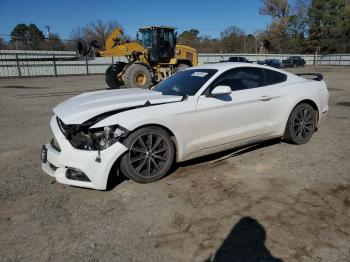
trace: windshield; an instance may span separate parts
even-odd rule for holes
[[[152,35],[153,31],[142,31],[142,43],[145,48],[149,48],[152,47]]]
[[[191,70],[186,70],[178,72],[173,75],[169,78],[161,82],[153,88],[153,92],[154,91],[162,92],[163,95],[191,96],[196,94],[201,87],[218,71],[214,69],[189,69]]]

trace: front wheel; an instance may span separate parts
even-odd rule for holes
[[[165,130],[157,127],[146,127],[138,130],[131,134],[125,141],[124,145],[129,149],[127,153],[123,155],[120,164],[121,172],[127,177],[137,182],[144,183],[149,183],[158,180],[167,174],[173,164],[175,152],[173,141]]]
[[[145,65],[137,63],[134,63],[127,67],[123,78],[125,84],[127,88],[140,88],[149,89],[152,85],[152,76],[149,70]]]
[[[315,130],[316,126],[316,113],[312,106],[305,103],[301,103],[296,106],[292,111],[289,117],[286,128],[285,132],[284,137],[286,141],[295,144],[303,144],[308,142],[312,136]]]

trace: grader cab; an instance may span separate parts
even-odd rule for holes
[[[109,67],[106,71],[105,79],[107,84],[110,88],[119,88],[123,86],[130,88],[149,88],[156,83],[161,81],[176,72],[192,66],[196,66],[198,63],[197,51],[193,48],[188,46],[176,43],[176,39],[175,28],[162,26],[152,26],[139,29],[141,36],[140,42],[130,42],[123,39],[123,33],[120,28],[116,28],[106,39],[103,47],[100,47],[96,41],[91,41],[88,43],[80,41],[78,44],[78,51],[81,56],[91,55],[103,57],[112,56],[125,56],[128,62],[117,62]]]

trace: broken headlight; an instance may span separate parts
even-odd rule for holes
[[[103,150],[109,147],[127,135],[129,131],[123,127],[119,125],[115,125],[107,126],[99,128],[90,128],[99,120],[90,120],[79,125],[66,125],[61,119],[57,118],[58,124],[62,132],[74,148],[85,150],[96,150],[98,151]]]
[[[105,149],[109,147],[118,141],[127,134],[127,130],[117,125],[113,126],[108,126],[101,128],[90,129],[88,135],[90,137],[91,141],[90,145],[92,150],[101,150]]]
[[[127,135],[128,130],[118,125],[114,125],[112,126],[108,126],[100,128],[86,129],[82,129],[78,131],[78,132],[67,137],[70,142],[72,146],[78,149],[89,150],[103,150],[109,147]]]

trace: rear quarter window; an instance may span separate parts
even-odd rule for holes
[[[287,80],[287,75],[276,71],[265,69],[264,68],[265,75],[266,85],[272,85],[284,82]]]

